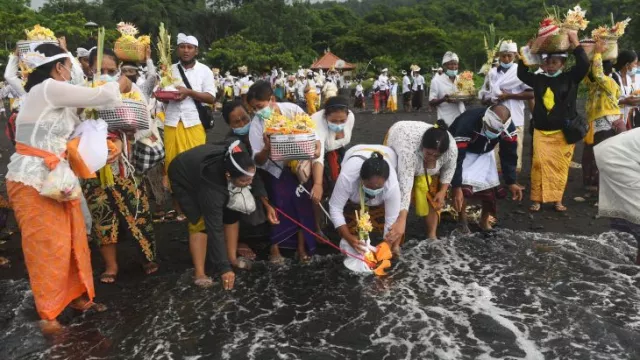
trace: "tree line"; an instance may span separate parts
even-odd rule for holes
[[[490,24],[495,25],[498,36],[524,44],[536,34],[539,21],[546,15],[545,6],[557,5],[564,11],[576,5],[576,1],[561,0],[544,2],[540,0],[473,0],[454,2],[415,0],[348,0],[344,2],[311,3],[297,0],[100,0],[51,0],[37,11],[30,8],[28,0],[0,0],[0,38],[5,42],[0,51],[0,63],[13,50],[15,42],[24,38],[24,29],[40,24],[67,38],[71,49],[89,39],[93,32],[83,26],[89,20],[107,28],[107,41],[112,42],[119,36],[114,27],[119,21],[131,22],[138,26],[142,34],[150,34],[154,40],[160,22],[164,22],[174,37],[180,32],[196,36],[201,44],[200,59],[209,65],[234,71],[239,65],[246,65],[254,71],[267,71],[275,66],[291,70],[308,66],[327,49],[346,60],[359,65],[359,71],[373,72],[386,67],[392,70],[408,69],[411,64],[418,64],[425,70],[437,65],[445,51],[452,50],[460,55],[462,68],[477,71],[486,60],[483,37]],[[633,0],[585,0],[579,2],[591,23],[586,35],[596,26],[611,23],[611,13],[617,21],[640,13],[640,2]],[[620,48],[633,48],[634,40],[640,33],[639,18],[631,22]]]

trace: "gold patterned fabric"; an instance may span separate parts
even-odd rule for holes
[[[143,255],[148,262],[155,261],[156,253],[155,238],[152,217],[150,210],[149,201],[141,178],[132,179],[115,176],[113,187],[102,187],[99,179],[88,180],[84,182],[83,190],[92,216],[94,237],[99,246],[119,243],[120,231],[131,236],[138,244]]]

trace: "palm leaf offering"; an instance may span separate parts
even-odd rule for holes
[[[494,25],[490,23],[488,32],[484,34],[484,45],[485,51],[487,55],[487,62],[482,66],[481,71],[484,75],[488,74],[491,68],[493,62],[499,50],[499,48],[503,40],[501,37],[498,41]]]
[[[172,52],[171,43],[171,36],[166,30],[164,23],[160,23],[157,45],[159,59],[161,80],[160,87],[164,89],[170,87],[180,84],[180,80],[173,77],[171,56]]]

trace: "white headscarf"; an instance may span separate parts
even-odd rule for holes
[[[195,37],[190,35],[188,36],[182,33],[179,33],[177,37],[177,45],[180,45],[185,43],[188,44],[198,47],[199,45],[198,41]]]
[[[89,57],[90,55],[90,50],[84,49],[86,48],[79,47],[76,51],[76,55],[78,58]]]
[[[458,55],[450,51],[449,51],[447,52],[446,52],[443,58],[442,63],[443,65],[451,61],[454,61],[459,62],[459,58]]]
[[[508,52],[517,53],[518,51],[517,45],[515,42],[508,40],[506,40],[502,42],[500,47],[499,52]]]

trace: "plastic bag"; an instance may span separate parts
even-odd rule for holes
[[[250,186],[239,188],[230,183],[228,184],[229,196],[229,200],[227,206],[230,209],[239,212],[243,214],[249,214],[253,213],[256,209],[256,204],[253,195],[250,191]]]
[[[66,201],[77,200],[81,198],[82,194],[81,188],[78,179],[72,170],[69,164],[66,160],[62,160],[56,167],[54,170],[50,171],[41,188],[40,195],[54,199],[61,202]]]
[[[343,262],[344,264],[349,270],[360,273],[372,273],[373,271],[369,268],[368,264],[361,260],[350,256],[346,256]],[[363,255],[359,252],[354,249],[345,239],[341,239],[340,248],[344,251],[357,256],[362,257]],[[371,251],[375,252],[376,248],[372,246],[368,241],[365,245],[364,243],[363,246]]]
[[[86,120],[79,125],[75,130],[72,139],[80,136],[80,141],[78,145],[77,150],[86,166],[90,172],[94,173],[106,165],[108,155],[107,138],[107,130],[108,126],[106,122],[102,120]]]

